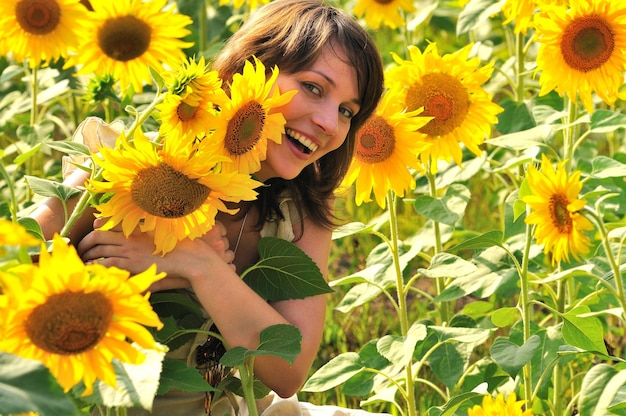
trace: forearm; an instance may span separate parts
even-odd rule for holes
[[[276,357],[262,356],[255,358],[255,374],[262,382],[281,396],[290,396],[298,390],[305,380],[309,369],[317,353],[321,336],[321,326],[313,323],[323,321],[323,315],[325,310],[324,297],[318,297],[297,301],[281,302],[274,307],[260,297],[242,281],[240,277],[228,266],[223,263],[210,268],[211,273],[198,273],[191,279],[193,288],[200,301],[219,329],[229,347],[240,346],[251,349],[258,348],[260,332],[270,326],[278,324],[289,324],[297,326],[302,334],[302,351],[295,361],[293,365],[282,359]],[[295,309],[299,309],[301,313],[294,313]]]

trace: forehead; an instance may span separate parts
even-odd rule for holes
[[[318,73],[326,78],[338,88],[344,90],[346,94],[350,95],[350,101],[359,101],[358,77],[357,72],[353,65],[349,60],[342,47],[330,44],[323,48],[319,56],[308,69]]]

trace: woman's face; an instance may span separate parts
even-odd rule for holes
[[[351,124],[351,120],[360,109],[356,69],[347,63],[343,51],[338,48],[326,47],[318,59],[308,68],[298,72],[289,74],[280,72],[276,82],[281,92],[292,90],[299,91],[287,105],[276,109],[284,115],[286,123],[281,145],[268,140],[267,157],[261,164],[261,170],[255,174],[261,181],[274,177],[293,179],[306,167],[343,144],[345,140]]]

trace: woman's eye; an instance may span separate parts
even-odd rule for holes
[[[339,110],[340,113],[345,117],[349,119],[351,119],[354,115],[354,114],[349,108],[341,107]]]
[[[304,83],[304,87],[313,93],[320,96],[321,92],[320,88],[313,84],[309,83]]]

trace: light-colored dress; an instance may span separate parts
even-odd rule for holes
[[[271,391],[267,396],[257,401],[257,408],[261,416],[348,416],[384,415],[370,413],[360,410],[343,408],[334,406],[321,406],[299,401],[296,395],[284,399]],[[127,411],[127,416],[204,416],[208,414],[205,408],[206,392],[189,392],[173,389],[163,395],[156,396],[153,405],[152,412],[139,408],[132,408]],[[99,147],[114,147],[116,139],[124,127],[120,121],[108,124],[95,117],[89,117],[79,125],[72,140],[87,145],[92,152],[97,152]],[[280,196],[279,205],[283,218],[279,220],[266,222],[261,231],[261,237],[273,236],[292,242],[295,238],[293,226],[301,220],[294,201],[286,194]],[[226,393],[211,403],[209,414],[213,416],[249,416],[248,410],[243,398]],[[199,333],[196,337],[174,351],[169,351],[166,357],[185,361],[189,367],[196,367],[196,348],[204,343],[207,337],[206,333]],[[76,165],[85,161],[73,159],[63,160],[63,176],[69,175]],[[209,330],[213,322],[208,317],[201,329]]]

